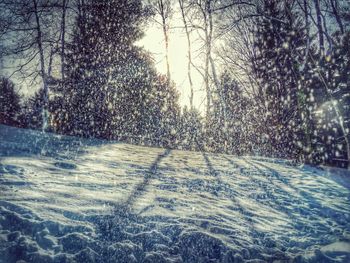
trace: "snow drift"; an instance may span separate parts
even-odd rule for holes
[[[292,166],[282,160],[179,151],[145,147],[70,137],[0,126],[0,262],[275,262],[350,262],[350,222],[349,181],[345,170],[335,173],[325,169]]]

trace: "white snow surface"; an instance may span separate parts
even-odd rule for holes
[[[0,262],[207,262],[350,262],[350,228],[349,175],[345,169],[333,173],[331,169],[291,165],[288,161],[258,157],[237,157],[229,155],[171,150],[138,146],[120,143],[55,135],[41,132],[0,126]]]

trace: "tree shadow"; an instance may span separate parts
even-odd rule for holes
[[[116,227],[113,225],[121,225],[119,220],[126,221],[132,220],[137,215],[131,210],[139,198],[146,192],[146,188],[150,185],[151,180],[156,176],[160,162],[169,155],[171,151],[170,149],[166,149],[163,153],[158,155],[147,171],[145,172],[142,182],[138,183],[131,192],[124,202],[117,202],[112,205],[112,209],[111,214],[107,216],[103,216],[103,220],[98,220],[98,225],[99,229],[103,229],[112,227]]]
[[[268,171],[268,174],[274,175],[274,178],[280,181],[300,196],[294,196],[289,193],[284,192],[289,195],[291,202],[298,202],[301,204],[308,204],[309,209],[297,209],[289,213],[290,216],[294,212],[300,213],[300,217],[306,216],[310,216],[326,218],[333,220],[339,224],[343,225],[341,213],[340,213],[335,209],[331,207],[331,203],[327,202],[322,204],[314,195],[321,194],[325,197],[324,198],[328,199],[339,194],[336,188],[332,188],[331,185],[325,184],[325,182],[318,180],[317,174],[307,171],[300,169],[295,168],[299,173],[300,171],[303,175],[299,176],[301,180],[310,181],[314,181],[318,183],[318,187],[312,188],[309,187],[309,191],[293,186],[291,182],[283,177],[278,171],[272,168],[265,164],[260,163],[248,162],[246,159],[245,161],[260,171],[264,172],[263,168]],[[262,167],[263,169],[259,168]]]
[[[228,189],[224,187],[220,190],[226,191],[225,195],[228,195],[233,203],[233,205],[237,211],[239,211],[241,215],[242,215],[247,227],[248,227],[248,230],[252,236],[254,236],[259,235],[258,231],[253,227],[253,214],[250,212],[239,203],[236,198],[237,193],[228,194],[227,191],[233,192],[232,191],[232,189]],[[219,177],[219,173],[213,166],[207,154],[203,152],[202,151],[202,155],[208,168],[210,174],[211,174],[218,178]],[[223,184],[222,180],[221,179],[217,179],[219,183]]]
[[[309,191],[295,186],[291,180],[277,170],[272,168],[265,164],[258,163],[244,159],[255,176],[252,176],[249,171],[245,173],[251,181],[256,187],[264,190],[268,195],[268,200],[260,200],[260,198],[253,198],[253,201],[259,202],[266,201],[261,203],[270,207],[278,213],[281,212],[285,213],[284,219],[288,224],[289,237],[286,239],[282,232],[275,237],[281,242],[285,242],[287,247],[297,247],[307,249],[321,245],[325,245],[334,242],[334,240],[341,239],[341,234],[334,231],[335,227],[339,229],[346,229],[347,227],[343,212],[349,215],[344,206],[341,213],[339,209],[339,205],[328,201],[331,197],[324,191],[326,186],[321,184],[314,188],[309,187]],[[300,174],[302,180],[309,180],[314,181],[315,174],[308,174],[312,177],[306,178]],[[239,165],[232,160],[224,157],[236,167]],[[265,183],[256,176],[262,176],[267,179]],[[334,188],[331,195],[338,196]],[[325,202],[321,202],[320,196],[324,196]],[[300,171],[296,169],[297,172],[309,173],[306,171]],[[298,241],[301,239],[305,240],[302,242]]]
[[[141,182],[134,187],[134,189],[126,200],[121,206],[126,208],[124,209],[126,210],[130,210],[133,206],[139,197],[143,195],[145,192],[147,187],[152,179],[157,173],[158,167],[161,161],[169,155],[171,151],[170,149],[166,149],[163,153],[157,156],[157,157],[148,170],[146,171],[142,182]]]
[[[215,170],[210,160],[209,159],[208,155],[204,152],[201,152],[201,153],[203,157],[207,167],[210,175],[217,177],[219,176],[219,175],[218,171]]]
[[[159,154],[146,172],[142,181],[136,185],[124,202],[111,204],[111,213],[104,215],[99,215],[91,216],[89,219],[96,227],[98,237],[101,243],[93,249],[101,254],[101,263],[112,259],[113,262],[144,262],[147,253],[158,250],[158,246],[163,246],[168,248],[166,252],[168,258],[178,255],[178,251],[172,249],[172,244],[178,241],[177,239],[182,230],[174,218],[163,216],[142,216],[134,211],[133,208],[137,201],[146,191],[151,182],[156,176],[158,172],[158,168],[161,161],[171,153],[171,149],[167,149],[161,154]],[[157,222],[161,222],[168,225],[160,229],[156,226]],[[151,256],[148,262],[152,262],[158,259]]]
[[[289,247],[293,247],[296,243],[289,242],[289,237],[283,233],[289,230],[287,227],[285,230],[274,230],[273,220],[274,220],[273,215],[262,213],[246,206],[240,203],[239,198],[241,198],[239,191],[233,191],[224,187],[224,191],[230,191],[232,194],[226,194],[232,202],[232,208],[226,208],[238,211],[247,230],[248,239],[251,239],[253,244],[263,247],[265,251],[270,251],[262,257],[259,251],[256,251],[253,245],[247,246],[247,244],[241,252],[244,254],[244,249],[248,250],[251,256],[271,262],[275,260],[290,260],[290,255],[284,252],[284,250]],[[249,177],[256,190],[257,189],[261,189],[265,196],[259,201],[259,197],[253,198],[252,196],[248,197],[253,202],[261,202],[262,205],[269,207],[278,211],[285,211],[293,225],[298,219],[292,212],[285,208],[283,203],[272,193],[269,192],[269,187],[275,188],[278,187],[269,177],[266,183],[260,182],[257,178]],[[220,176],[220,172],[214,168],[212,163],[209,158],[205,153],[202,153],[206,163],[210,172]],[[240,172],[244,171],[242,166],[225,156],[221,156],[229,161],[232,166]],[[284,196],[283,200],[293,199],[289,193],[281,189],[280,189],[279,193]],[[300,234],[297,238],[304,235],[308,235],[307,230],[302,227],[296,230]],[[252,164],[252,168],[256,170],[257,174],[267,175],[263,170],[256,169]],[[262,228],[260,224],[265,225],[267,221],[271,223],[267,228]],[[235,176],[228,172],[227,176]],[[234,240],[237,237],[233,237]]]
[[[285,213],[291,218],[293,223],[297,223],[299,219],[294,212],[301,212],[301,210],[296,211],[290,209],[291,205],[295,206],[304,202],[297,197],[293,195],[289,192],[281,188],[273,179],[277,180],[283,184],[288,188],[293,190],[294,192],[299,193],[300,191],[291,185],[288,180],[284,178],[275,170],[271,169],[266,166],[262,166],[266,169],[263,169],[253,162],[249,161],[245,159],[241,159],[249,165],[250,171],[245,171],[248,168],[242,167],[231,159],[223,157],[228,161],[235,167],[241,167],[241,173],[247,175],[250,181],[255,187],[255,189],[261,189],[264,193],[264,197],[256,196],[253,200],[257,202],[261,202],[265,206],[268,202],[268,205],[272,208]],[[266,179],[266,182],[263,181],[262,178]]]
[[[105,215],[99,215],[91,217],[90,221],[94,223],[97,229],[97,234],[100,240],[99,247],[92,248],[101,255],[102,261],[111,259],[115,262],[127,262],[131,261],[140,262],[165,262],[169,261],[180,262],[194,262],[200,259],[204,262],[233,262],[235,259],[235,252],[229,246],[213,235],[208,234],[204,231],[198,231],[193,228],[193,222],[176,217],[158,215],[148,216],[144,216],[134,212],[132,208],[140,197],[144,194],[152,179],[157,175],[159,163],[170,154],[171,150],[166,150],[156,158],[145,174],[142,182],[136,185],[131,193],[128,197],[125,202],[113,205],[111,214]],[[248,229],[248,233],[254,238],[261,238],[265,234],[254,228],[253,219],[253,215],[247,210],[231,195],[231,200],[236,203],[236,207],[239,211]],[[215,177],[212,183],[224,184],[219,177],[219,173],[214,167],[206,153],[202,153],[204,159],[210,174]],[[258,251],[251,250],[250,252],[252,257],[263,258]],[[198,218],[202,223],[209,219],[202,215],[198,215]],[[225,187],[220,187],[216,190],[223,192],[229,190]],[[214,225],[223,221],[217,222],[212,222],[213,218],[209,221]],[[219,228],[213,228],[212,234],[215,234],[214,230]],[[246,247],[246,251],[253,248]]]

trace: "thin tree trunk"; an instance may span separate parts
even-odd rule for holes
[[[341,33],[344,34],[344,28],[340,15],[339,17],[338,8],[338,4],[337,0],[330,0],[331,6],[332,6],[332,10],[338,25]]]
[[[306,49],[304,58],[304,62],[303,69],[305,70],[309,53],[310,45],[310,31],[309,16],[308,5],[307,0],[304,0],[304,9],[305,25],[307,37],[306,41],[307,41],[306,45]]]
[[[53,59],[55,51],[55,49],[51,44],[49,59],[47,69],[47,76],[49,79],[50,80],[52,76],[51,77],[52,69]]]
[[[187,70],[190,87],[190,108],[193,109],[193,104],[194,94],[192,78],[191,74],[192,56],[191,52],[191,48],[190,31],[189,33],[186,17],[184,7],[184,0],[179,0],[179,3],[181,12],[186,34],[188,47],[188,66]]]
[[[48,109],[48,89],[47,78],[45,70],[45,63],[44,52],[42,42],[42,34],[40,20],[38,10],[37,0],[31,0],[33,1],[34,9],[34,13],[36,22],[37,40],[37,45],[39,50],[40,62],[40,71],[43,83],[43,97],[42,118],[42,130],[45,131],[47,127],[48,123],[47,117]]]
[[[204,79],[206,92],[207,95],[206,100],[207,98],[206,113],[206,117],[209,118],[210,114],[211,98],[211,94],[209,82],[209,66],[211,50],[211,42],[209,28],[207,15],[208,11],[210,8],[210,0],[206,0],[204,10],[202,9],[203,16],[204,20],[204,26],[206,46],[205,67]]]
[[[224,132],[224,150],[225,154],[227,152],[228,138],[227,116],[227,107],[223,92],[218,79],[214,62],[212,58],[212,56],[211,55],[209,59],[210,61],[211,67],[216,90],[219,92],[220,103],[221,107],[221,113],[223,118],[224,124],[223,128]]]
[[[65,67],[64,63],[65,43],[65,38],[66,20],[66,11],[68,3],[69,0],[63,0],[62,7],[62,11],[61,30],[61,50],[60,54],[61,60],[61,77],[63,81],[65,77],[64,74],[64,67]]]
[[[208,22],[209,28],[208,41],[210,45],[209,54],[209,59],[211,66],[213,77],[214,82],[216,90],[219,92],[219,95],[221,107],[221,113],[223,117],[224,125],[223,130],[224,128],[224,152],[228,151],[227,150],[227,136],[228,138],[227,127],[226,105],[223,93],[221,88],[220,87],[219,81],[217,75],[215,66],[211,53],[212,42],[213,28],[212,13],[211,6],[208,7]],[[208,1],[209,5],[210,5],[210,1]]]
[[[212,12],[211,1],[207,0],[206,5],[207,20],[206,27],[207,30],[206,39],[208,46],[207,53],[208,59],[208,63],[210,63],[213,76],[214,84],[216,89],[219,93],[220,105],[222,117],[223,117],[224,125],[223,130],[224,128],[224,152],[228,151],[227,150],[227,123],[226,108],[226,104],[224,100],[224,96],[220,86],[216,70],[214,61],[211,52],[212,54],[213,24]],[[209,71],[208,74],[209,76]]]
[[[206,97],[207,101],[206,110],[206,114],[207,118],[209,118],[210,112],[211,98],[211,94],[209,82],[209,59],[210,49],[207,44],[206,50],[205,67],[205,77],[204,82],[205,80],[205,87],[207,96]]]
[[[164,3],[164,1],[163,0],[159,0],[158,3],[158,5],[159,13],[162,19],[162,26],[164,38],[165,46],[165,50],[166,54],[165,55],[166,59],[167,75],[168,82],[170,82],[171,77],[170,73],[169,54],[169,39],[167,23],[167,16],[169,15],[167,12],[165,4],[170,4],[168,3]]]
[[[307,72],[307,63],[309,55],[310,45],[310,32],[309,13],[307,0],[304,0],[304,15],[305,19],[306,37],[306,48],[304,56],[303,69],[304,74],[308,73]],[[312,149],[311,137],[310,120],[310,116],[311,116],[310,112],[308,108],[307,108],[303,111],[305,111],[306,120],[305,122],[306,126],[305,130],[307,149]],[[309,152],[306,152],[307,156],[305,158],[305,152],[303,158],[303,159],[309,161],[310,161]],[[304,108],[304,105],[301,105],[300,108]],[[298,108],[300,103],[298,98]],[[305,102],[303,99],[302,103],[304,104]]]
[[[324,35],[322,23],[322,17],[320,7],[320,1],[318,0],[314,0],[315,9],[316,13],[317,21],[317,27],[319,39],[319,43],[320,53],[321,56],[324,56],[325,52],[324,43]]]
[[[165,23],[165,21],[163,18],[163,31],[165,44],[166,58],[167,73],[167,77],[168,81],[169,82],[171,78],[170,72],[169,55],[169,39],[167,27]]]

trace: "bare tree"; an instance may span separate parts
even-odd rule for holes
[[[199,1],[193,1],[193,6],[197,9],[198,17],[197,21],[192,21],[192,27],[199,29],[204,35],[203,39],[204,43],[203,47],[205,48],[204,63],[204,72],[203,74],[206,93],[206,113],[207,119],[210,115],[211,101],[212,97],[210,85],[210,60],[212,49],[212,39],[213,31],[212,24],[210,24],[210,18],[212,10],[213,1],[209,0]],[[195,24],[200,22],[200,25]]]
[[[14,76],[18,80],[23,80],[31,86],[41,85],[43,90],[42,94],[43,106],[42,110],[43,122],[43,129],[47,128],[48,116],[48,102],[50,85],[55,78],[53,77],[54,71],[60,67],[61,77],[64,78],[64,52],[66,39],[68,0],[0,0],[0,6],[1,12],[0,17],[0,21],[4,21],[4,26],[0,36],[0,41],[3,46],[2,53],[6,62],[4,67],[10,76]],[[60,63],[56,60],[60,57],[61,59]]]
[[[193,104],[194,94],[192,78],[191,73],[191,67],[193,63],[192,60],[191,42],[190,33],[186,16],[186,12],[185,1],[183,0],[178,0],[182,17],[183,22],[187,40],[188,50],[188,59],[187,72],[189,81],[190,89],[190,108],[193,109]]]
[[[45,59],[44,55],[43,42],[41,24],[39,16],[38,4],[37,0],[32,0],[33,2],[33,10],[35,17],[36,27],[35,25],[36,31],[36,42],[39,54],[40,62],[40,74],[42,79],[43,87],[43,107],[42,112],[43,124],[42,128],[44,132],[47,127],[48,123],[47,117],[48,118],[47,114],[48,110],[48,89],[47,74],[47,70],[45,66]]]
[[[173,11],[172,7],[171,0],[155,0],[152,4],[154,10],[156,14],[156,15],[160,16],[160,18],[161,22],[157,22],[161,25],[164,37],[165,53],[167,72],[167,77],[169,82],[171,78],[170,70],[169,57],[169,25],[170,21]]]
[[[203,43],[204,59],[203,79],[205,87],[206,95],[206,117],[209,122],[211,117],[212,95],[212,85],[218,93],[221,107],[220,108],[224,121],[224,134],[227,134],[226,117],[226,108],[225,101],[221,92],[220,85],[217,72],[216,65],[213,58],[213,47],[215,38],[214,35],[214,11],[219,1],[213,0],[205,0],[201,1],[192,1],[192,8],[196,14],[196,19],[193,20],[191,26],[199,31],[199,34],[202,39]],[[224,141],[224,151],[226,151],[227,140],[227,136],[225,136]]]

